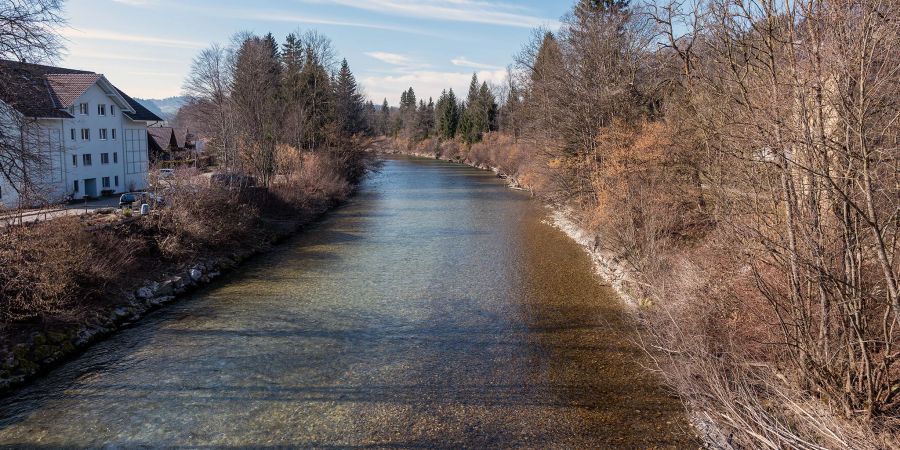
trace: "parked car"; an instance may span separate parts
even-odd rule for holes
[[[160,177],[165,178],[169,178],[174,177],[175,173],[175,169],[167,168],[163,168],[165,169],[160,169]]]
[[[125,193],[120,196],[119,203],[119,208],[126,207],[131,207],[134,202],[138,201],[137,195],[133,193]]]

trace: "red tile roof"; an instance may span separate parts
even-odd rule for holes
[[[0,99],[28,117],[53,118],[67,118],[72,117],[66,110],[74,101],[99,79],[102,75],[91,72],[4,60],[0,60]],[[115,88],[135,112],[122,111],[126,116],[137,121],[155,121],[159,122],[163,120],[117,88]]]
[[[83,94],[102,77],[98,74],[48,74],[45,77],[61,108],[68,108]]]

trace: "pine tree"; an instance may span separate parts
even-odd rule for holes
[[[391,109],[388,102],[386,97],[383,102],[381,112],[380,110],[379,130],[380,134],[386,136],[391,133]]]
[[[305,49],[305,59],[303,69],[300,75],[300,105],[302,113],[301,130],[303,134],[302,144],[306,149],[314,149],[322,147],[327,140],[326,125],[333,120],[333,91],[330,78],[326,69],[319,60],[314,50],[308,46]]]
[[[473,74],[467,98],[466,107],[461,126],[461,130],[464,142],[471,144],[480,141],[484,133],[490,130],[490,123],[492,112],[495,117],[496,111],[495,100],[486,83],[478,84],[477,74]]]
[[[282,80],[282,95],[285,107],[283,134],[282,139],[286,142],[298,148],[303,147],[302,106],[301,102],[302,92],[301,74],[303,70],[304,58],[304,49],[301,41],[296,34],[292,33],[286,37],[286,42],[282,46],[283,75]]]
[[[342,136],[346,137],[365,132],[366,126],[364,100],[358,91],[358,87],[355,78],[350,70],[348,62],[344,59],[339,70],[334,87],[335,120],[337,125],[338,130]]]
[[[444,91],[438,101],[435,108],[437,135],[443,139],[454,139],[456,135],[459,124],[459,114],[458,103],[455,95],[451,87],[450,92]]]
[[[232,96],[241,136],[243,159],[248,163],[263,184],[268,185],[275,170],[275,148],[280,132],[281,108],[283,104],[281,98],[281,62],[277,44],[271,34],[263,38],[254,36],[246,39],[239,49],[236,57],[232,90]]]

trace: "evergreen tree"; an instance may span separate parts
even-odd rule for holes
[[[238,50],[235,62],[232,90],[232,97],[239,126],[244,157],[264,185],[268,184],[275,170],[275,147],[280,133],[281,107],[283,103],[280,97],[281,89],[282,68],[277,44],[270,33],[263,38],[254,36],[246,39]]]
[[[333,120],[333,91],[330,78],[327,70],[320,61],[313,47],[305,46],[305,58],[303,69],[300,74],[300,106],[302,113],[302,118],[300,126],[303,134],[302,145],[308,149],[314,149],[322,147],[325,143],[327,138],[326,125]]]
[[[398,127],[405,137],[410,138],[415,138],[415,132],[417,112],[417,101],[415,93],[411,86],[408,90],[401,95],[401,99],[398,117]]]
[[[414,140],[419,141],[424,140],[433,135],[435,124],[434,103],[431,98],[427,104],[423,101],[420,101],[417,111],[415,131]]]
[[[494,102],[493,97],[485,83],[479,85],[477,77],[477,74],[473,74],[466,103],[466,109],[462,119],[461,128],[462,135],[464,142],[471,144],[481,140],[484,132],[490,130],[490,111]]]
[[[365,108],[363,96],[358,92],[358,87],[355,78],[350,70],[348,62],[344,58],[334,84],[334,104],[335,120],[338,130],[342,136],[346,137],[366,132]]]
[[[452,88],[448,91],[444,91],[438,101],[435,109],[437,133],[440,138],[445,139],[455,139],[459,124],[459,113],[458,102]]]
[[[482,132],[497,131],[498,129],[498,106],[496,102],[496,98],[485,81],[479,89],[479,99],[480,105],[483,109],[484,126],[481,130]]]
[[[388,102],[386,97],[383,102],[381,112],[380,110],[379,130],[380,134],[386,136],[391,133],[391,109]]]
[[[303,115],[301,99],[303,94],[301,75],[304,65],[304,49],[300,39],[296,34],[292,33],[286,37],[286,42],[282,46],[283,75],[282,80],[282,95],[285,109],[283,133],[282,140],[298,148],[303,147]]]

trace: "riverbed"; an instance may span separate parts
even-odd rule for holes
[[[568,448],[696,447],[679,401],[641,366],[648,362],[633,341],[634,331],[613,291],[594,277],[590,260],[580,247],[546,222],[547,211],[525,193],[508,189],[492,173],[442,161],[400,157],[388,159],[378,173],[371,175],[350,202],[313,227],[210,286],[143,319],[12,396],[0,400],[0,448],[167,447],[304,447],[421,448],[499,447]]]

